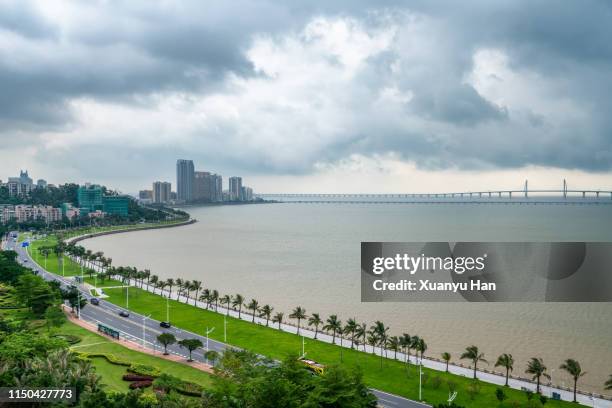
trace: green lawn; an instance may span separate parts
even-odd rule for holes
[[[379,356],[343,348],[343,364],[350,366],[360,366],[364,374],[364,378],[369,386],[414,399],[418,399],[418,374],[417,367],[411,366],[407,369],[403,363],[389,359],[384,359],[382,369]],[[228,343],[274,358],[281,359],[288,355],[301,353],[302,344],[301,337],[234,318],[228,317],[227,322]],[[458,396],[455,402],[460,405],[488,408],[499,405],[495,395],[496,385],[480,382],[480,393],[471,400],[466,389],[472,381],[464,377],[427,369],[423,369],[427,378],[427,382],[423,389],[423,398],[430,403],[444,403],[448,397],[448,381],[454,382],[457,386]],[[204,334],[205,327],[216,327],[215,331],[211,334],[211,338],[223,341],[223,315],[174,301],[170,302],[171,311],[170,318],[173,325],[200,334]],[[131,286],[129,296],[129,309],[142,313],[152,314],[153,319],[166,320],[166,303],[164,298]],[[305,349],[309,358],[328,365],[340,363],[340,347],[312,340],[307,340]],[[107,289],[108,301],[125,307],[125,289]],[[517,390],[505,389],[510,401],[526,402],[525,394]],[[550,401],[546,407],[568,407],[576,405],[566,402]],[[434,377],[439,377],[441,385],[436,389]]]
[[[155,366],[159,368],[166,373],[171,374],[184,380],[200,384],[205,387],[209,387],[212,381],[211,376],[207,373],[180,363],[173,362],[129,349],[111,341],[104,336],[93,333],[70,322],[66,322],[61,328],[57,329],[58,333],[78,335],[82,340],[71,348],[76,351],[90,352],[111,353],[124,360],[137,363]],[[112,364],[103,358],[92,358],[92,361],[96,368],[97,373],[102,376],[103,382],[109,389],[124,392],[128,390],[129,382],[123,381],[122,377],[126,372],[126,367]]]

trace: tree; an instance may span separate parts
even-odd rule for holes
[[[211,362],[211,365],[214,366],[219,357],[219,353],[217,351],[213,350],[208,350],[204,355],[206,360]]]
[[[167,348],[168,346],[173,344],[177,341],[175,336],[171,333],[164,332],[157,336],[157,341],[164,346],[164,355],[168,355]]]
[[[274,316],[272,321],[274,322],[272,323],[278,323],[278,327],[280,331],[281,328],[281,325],[283,321],[284,313],[282,312],[277,312]]]
[[[51,306],[48,307],[45,311],[44,318],[45,318],[48,331],[52,331],[50,329],[59,327],[63,324],[66,319],[64,312],[57,306]]]
[[[412,340],[411,336],[407,333],[403,333],[403,334],[400,339],[400,344],[403,350],[404,350],[405,356],[406,369],[408,368],[410,353],[411,348]]]
[[[194,291],[195,289],[194,305],[195,305],[198,298],[198,292],[201,290],[202,286],[202,282],[197,280],[193,280],[191,286]]]
[[[337,315],[333,314],[335,315],[330,315],[326,321],[326,323],[323,327],[323,330],[330,331],[332,332],[332,344],[335,344],[335,340],[337,333],[341,330],[342,326],[342,322],[338,319]]]
[[[415,347],[414,347],[416,352],[420,353],[420,360],[422,363],[423,356],[428,347],[424,339],[422,338],[418,338],[418,339],[415,343]]]
[[[382,369],[383,357],[383,351],[386,351],[385,347],[388,337],[388,327],[386,327],[382,321],[376,321],[371,327],[370,329],[376,336],[379,340],[379,344],[381,351],[381,356],[380,354],[381,359],[380,363]]]
[[[495,393],[496,395],[497,400],[501,403],[506,399],[507,399],[507,397],[503,389],[499,388],[497,388]]]
[[[202,342],[198,339],[183,339],[178,342],[179,346],[183,348],[186,348],[189,352],[189,356],[188,360],[189,362],[193,361],[192,356],[192,352],[198,348],[200,348],[203,346]]]
[[[308,325],[310,326],[314,326],[315,328],[315,332],[314,339],[317,339],[318,331],[319,326],[323,323],[322,319],[320,317],[319,313],[312,313],[308,320]]]
[[[397,360],[397,353],[399,350],[400,346],[400,342],[398,337],[396,336],[392,336],[388,338],[387,342],[386,347],[393,351],[394,351],[394,360]]]
[[[610,374],[609,378],[605,383],[605,389],[608,390],[612,389],[612,374]]]
[[[272,313],[273,309],[274,308],[267,304],[260,308],[260,317],[265,318],[266,322],[266,327],[268,327],[269,323],[269,321],[271,318]]]
[[[170,278],[168,278],[165,282],[165,287],[166,285],[169,289],[168,297],[170,298],[172,294],[172,290],[175,284],[174,279]]]
[[[505,381],[505,386],[508,386],[509,376],[510,372],[513,370],[513,366],[514,362],[512,354],[508,354],[504,353],[498,357],[495,367],[496,367],[500,366],[505,368],[506,370]]]
[[[366,351],[366,347],[367,327],[367,323],[363,323],[359,325],[358,324],[355,330],[355,338],[363,344],[363,348],[364,352]]]
[[[445,361],[446,365],[446,370],[444,371],[448,372],[449,364],[449,363],[451,359],[451,354],[448,352],[443,352],[441,355],[442,359]]]
[[[254,321],[256,314],[259,309],[259,304],[257,300],[256,299],[252,299],[247,306],[248,309],[252,311],[252,321],[254,324]]]
[[[226,310],[226,315],[229,315],[229,311],[230,305],[232,302],[231,296],[226,294],[227,295],[222,296],[219,301],[222,305],[225,304]]]
[[[233,299],[232,301],[232,305],[234,308],[238,307],[239,319],[241,318],[241,309],[243,305],[244,301],[244,297],[242,295],[238,294],[236,294]]]
[[[306,310],[300,306],[299,306],[295,308],[289,316],[289,317],[297,320],[297,334],[299,337],[300,329],[300,324],[301,320],[306,318]]]
[[[480,352],[477,346],[473,345],[468,347],[467,347],[465,352],[461,355],[460,359],[467,359],[471,360],[473,367],[473,378],[476,379],[477,377],[477,366],[478,362],[483,362],[488,363],[484,357],[484,353]]]
[[[573,359],[566,359],[564,363],[559,367],[571,375],[574,381],[573,393],[574,399],[573,397],[573,402],[577,402],[576,397],[577,389],[577,385],[578,379],[586,374],[586,372],[583,372],[579,362]]]
[[[350,335],[351,343],[351,348],[352,350],[354,345],[356,334],[356,332],[358,325],[355,319],[351,318],[349,318],[345,326],[344,331],[346,334]]]
[[[540,393],[540,383],[541,377],[546,377],[544,378],[550,379],[550,375],[547,374],[547,368],[544,364],[542,358],[532,357],[528,363],[527,368],[525,372],[533,375],[533,379],[536,380],[537,385],[536,389],[536,393]]]

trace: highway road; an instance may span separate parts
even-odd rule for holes
[[[187,331],[174,327],[166,329],[160,327],[160,321],[151,319],[100,299],[100,304],[97,306],[90,304],[80,310],[81,319],[95,324],[99,323],[119,331],[121,337],[142,344],[144,335],[144,346],[163,354],[163,347],[156,340],[157,336],[163,332],[170,332],[179,340],[187,338],[196,338],[203,342],[204,348],[195,350],[192,354],[192,358],[197,361],[206,362],[204,355],[208,349],[220,352],[229,347],[237,348],[212,339],[208,339],[203,335]],[[11,238],[6,244],[6,250],[15,250],[18,254],[18,261],[36,272],[45,279],[59,281],[63,287],[75,286],[75,282],[71,279],[58,276],[46,271],[31,258],[25,248]],[[373,389],[372,392],[377,396],[380,407],[391,408],[418,408],[429,407],[429,405],[414,401],[392,394]],[[188,351],[175,344],[168,347],[168,352],[188,359]],[[77,286],[83,297],[89,300],[92,296],[83,285]],[[121,311],[129,311],[129,317],[118,316]],[[203,324],[202,333],[207,329]],[[224,330],[219,327],[214,330]]]

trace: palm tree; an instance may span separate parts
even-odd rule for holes
[[[332,331],[333,336],[332,339],[332,344],[335,344],[335,339],[338,332],[342,327],[342,322],[338,319],[337,315],[333,314],[335,315],[330,315],[326,321],[326,325],[323,326],[323,330],[330,331]]]
[[[220,303],[226,305],[226,315],[230,315],[229,314],[230,303],[232,302],[231,296],[227,294],[220,298]]]
[[[194,305],[196,305],[197,300],[198,296],[198,292],[201,290],[202,286],[202,282],[197,280],[193,280],[191,286],[194,291],[195,289]]]
[[[159,278],[157,275],[152,275],[150,279],[150,282],[153,287],[154,287],[153,292],[154,293],[155,293],[155,289],[157,282],[158,284]]]
[[[410,335],[406,333],[402,333],[404,334],[400,337],[400,345],[402,348],[405,355],[405,363],[407,364],[409,363],[409,359],[411,346],[412,339]]]
[[[168,286],[169,290],[168,297],[170,298],[172,293],[172,289],[175,284],[174,279],[170,278],[169,277],[166,281],[166,286]]]
[[[399,337],[395,336],[393,336],[388,338],[387,342],[386,347],[393,351],[394,351],[394,360],[397,360],[397,353],[399,350],[400,346],[400,342]]]
[[[297,320],[297,335],[299,335],[300,331],[300,324],[301,320],[306,318],[306,310],[300,306],[299,306],[295,308],[289,316],[289,317]]]
[[[283,319],[284,315],[285,314],[281,312],[277,312],[274,316],[272,321],[274,322],[272,323],[278,323],[278,327],[280,331],[281,328],[281,326]]]
[[[356,332],[358,325],[355,319],[353,318],[349,318],[345,326],[344,331],[345,333],[350,335],[351,343],[351,349],[353,349],[355,340]]]
[[[477,377],[477,366],[478,362],[483,362],[488,363],[484,357],[484,353],[480,353],[478,347],[474,345],[467,347],[465,352],[461,355],[460,359],[468,359],[472,361],[473,367],[473,378],[476,379]]]
[[[359,325],[358,324],[355,330],[355,338],[359,341],[360,341],[363,346],[363,350],[365,353],[366,349],[366,345],[367,341],[366,342],[367,332],[367,323],[363,323]]]
[[[512,354],[510,354],[504,353],[498,357],[495,367],[496,367],[500,366],[505,368],[506,370],[506,376],[505,386],[508,386],[509,375],[512,370],[513,370],[513,366],[514,362]]]
[[[207,311],[209,309],[210,301],[210,290],[208,289],[204,289],[198,300],[205,303]]]
[[[371,346],[372,348],[372,354],[375,354],[375,346],[379,344],[380,340],[376,333],[372,332],[373,331],[368,331],[367,334],[367,344]]]
[[[189,303],[189,300],[192,283],[188,280],[185,280],[183,284],[183,288],[182,295],[186,297],[186,303]],[[178,296],[177,299],[178,301]]]
[[[252,311],[252,321],[254,324],[254,321],[256,314],[259,309],[259,304],[257,300],[253,298],[251,301],[247,306],[248,309]]]
[[[605,385],[605,389],[608,390],[612,389],[612,374],[610,374],[609,378],[604,385]]]
[[[542,358],[532,357],[528,364],[527,368],[525,372],[528,374],[532,374],[537,383],[536,393],[540,393],[540,380],[542,376],[550,380],[550,375],[546,374],[547,368],[543,362]]]
[[[147,291],[149,289],[149,285],[151,276],[151,271],[149,269],[145,269],[144,272],[144,276],[146,280]],[[110,258],[108,260],[110,263]]]
[[[314,326],[315,328],[315,332],[314,339],[317,339],[318,331],[319,326],[323,323],[322,319],[320,317],[319,313],[312,313],[312,314],[308,320],[308,325],[310,326]]]
[[[424,354],[427,349],[428,348],[426,343],[423,338],[419,338],[417,342],[416,343],[415,351],[419,352],[420,354],[420,358],[419,360],[422,364],[423,356]]]
[[[448,352],[443,352],[441,355],[442,359],[445,361],[446,365],[446,370],[444,371],[448,372],[449,364],[449,363],[451,359],[451,354]]]
[[[576,398],[577,388],[577,383],[579,378],[586,374],[586,372],[583,372],[579,362],[573,359],[566,359],[564,363],[559,367],[564,370],[571,375],[574,381],[574,386],[573,393],[574,397],[573,402],[577,402]]]
[[[388,337],[388,327],[386,327],[383,322],[377,321],[371,326],[370,330],[375,333],[379,340],[381,351],[381,369],[382,365],[383,351],[387,352],[386,351],[385,347]]]
[[[239,316],[239,320],[241,317],[241,309],[243,305],[244,301],[244,297],[242,295],[238,294],[236,294],[233,299],[232,301],[232,305],[234,308],[238,307]]]
[[[218,310],[219,293],[217,289],[211,291],[209,299],[215,306],[215,312],[219,311]]]
[[[274,308],[267,304],[260,308],[260,317],[261,317],[266,319],[266,327],[268,327],[271,316],[273,309]]]
[[[177,295],[177,300],[179,300],[179,298],[182,292],[184,287],[184,283],[183,279],[179,278],[176,279]]]

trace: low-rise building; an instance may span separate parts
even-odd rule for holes
[[[18,223],[42,220],[48,223],[56,222],[61,220],[61,212],[59,208],[55,208],[51,206],[47,206],[41,205],[37,206],[23,205],[16,205],[14,209],[14,218]]]

